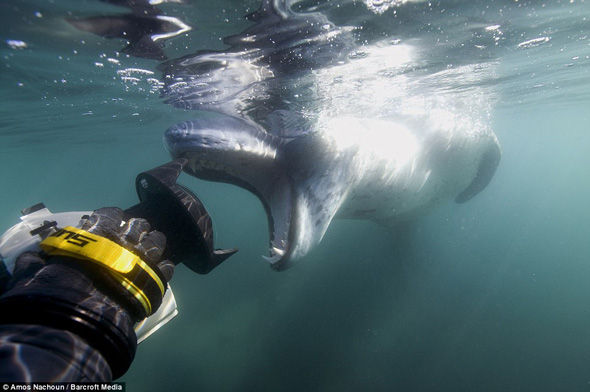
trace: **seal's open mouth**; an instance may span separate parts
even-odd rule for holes
[[[165,144],[172,156],[188,158],[189,163],[185,169],[189,174],[202,179],[230,183],[247,189],[259,197],[264,206],[268,218],[270,242],[269,249],[269,256],[263,256],[275,269],[282,269],[290,255],[296,235],[293,219],[294,205],[293,190],[289,180],[276,162],[280,140],[236,118],[224,116],[219,116],[180,123],[168,129],[164,137]]]
[[[284,137],[276,136],[234,117],[216,116],[181,123],[170,128],[165,135],[166,146],[173,157],[183,157],[190,161],[185,170],[191,175],[206,180],[230,183],[249,190],[260,199],[267,213],[270,240],[269,255],[264,257],[277,270],[287,268],[289,261],[303,256],[321,239],[338,208],[345,192],[346,182],[341,180],[342,171],[335,167],[338,163],[324,153],[313,134],[304,134],[298,137]]]

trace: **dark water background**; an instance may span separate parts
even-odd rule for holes
[[[401,4],[370,20],[365,9],[363,22],[378,27],[396,19],[391,31],[405,38],[415,35],[454,44],[482,38],[463,25],[454,26],[440,8],[446,7],[475,24],[503,26],[504,38],[475,55],[470,51],[440,51],[440,62],[451,52],[460,64],[487,57],[499,67],[493,79],[481,82],[498,94],[491,113],[492,125],[504,150],[501,164],[489,188],[465,205],[446,204],[396,236],[375,224],[362,221],[334,221],[320,246],[292,269],[276,274],[259,255],[266,254],[268,235],[263,207],[254,196],[233,186],[200,181],[183,175],[182,182],[195,190],[213,216],[218,246],[240,248],[239,253],[209,275],[199,276],[180,266],[172,283],[181,314],[139,347],[136,360],[124,379],[129,391],[577,391],[590,390],[590,154],[590,57],[590,4],[579,1],[445,2]],[[0,227],[7,228],[18,221],[19,210],[42,200],[52,211],[87,210],[107,205],[128,206],[135,203],[133,180],[137,173],[169,160],[161,139],[166,127],[195,115],[163,104],[151,78],[158,79],[157,62],[121,55],[122,40],[109,40],[77,31],[63,21],[64,16],[125,11],[120,8],[93,1],[3,1],[0,5]],[[203,49],[224,48],[219,38],[242,30],[248,25],[241,16],[257,8],[256,1],[192,2],[186,5],[164,4],[161,9],[193,26],[191,33],[166,42],[166,53],[174,58]],[[363,3],[340,2],[333,16],[350,22]],[[129,68],[152,70],[154,75],[139,74],[137,82],[125,82],[117,71]],[[531,46],[517,44],[541,37],[551,38]],[[27,47],[20,49],[7,40],[23,41]]]

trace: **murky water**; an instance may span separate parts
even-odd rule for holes
[[[214,219],[218,246],[240,248],[239,253],[209,275],[199,276],[180,266],[172,283],[181,315],[140,346],[132,368],[124,377],[129,390],[250,390],[558,391],[590,390],[590,240],[589,132],[590,114],[590,4],[582,1],[300,1],[292,7],[298,13],[319,12],[338,28],[351,27],[353,51],[343,63],[320,65],[297,80],[299,85],[281,99],[310,112],[363,113],[369,116],[421,114],[446,108],[492,128],[502,144],[503,158],[493,180],[481,194],[464,205],[445,204],[410,226],[392,233],[369,221],[334,220],[321,244],[291,269],[276,274],[259,255],[267,253],[268,232],[265,211],[256,197],[237,187],[180,177],[199,195]],[[0,97],[0,226],[7,228],[18,220],[19,210],[42,200],[53,211],[92,209],[107,205],[128,206],[135,203],[134,175],[169,160],[161,139],[166,127],[199,114],[164,104],[160,95],[165,82],[157,60],[126,55],[123,39],[108,39],[76,29],[65,19],[124,14],[128,9],[96,1],[5,1],[0,4]],[[222,37],[238,34],[253,24],[242,17],[258,8],[257,1],[190,2],[158,5],[163,14],[178,18],[193,29],[165,42],[163,51],[170,60],[204,50],[223,50]],[[255,97],[246,109],[252,111],[262,101]],[[386,92],[378,88],[386,81],[390,87]]]

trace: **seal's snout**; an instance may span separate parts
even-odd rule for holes
[[[191,126],[190,126],[189,122],[181,122],[167,129],[164,135],[164,144],[166,148],[173,158],[177,157],[181,154],[180,147],[187,142],[186,141],[190,133]]]
[[[190,127],[188,122],[181,122],[171,127],[166,131],[164,136],[166,141],[178,141],[185,138],[189,135]]]

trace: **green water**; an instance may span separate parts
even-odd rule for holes
[[[491,123],[503,147],[503,158],[491,185],[467,205],[445,204],[410,227],[394,234],[366,221],[334,221],[321,244],[293,268],[277,274],[260,256],[267,253],[267,220],[262,206],[253,195],[234,186],[200,181],[183,174],[180,181],[196,192],[213,217],[218,247],[237,247],[241,251],[207,276],[196,275],[184,267],[178,267],[172,285],[181,314],[139,347],[134,364],[122,379],[132,391],[590,391],[590,154],[589,38],[590,6],[578,1],[564,25],[579,23],[575,36],[551,18],[569,4],[547,2],[548,14],[538,14],[530,23],[552,37],[551,45],[526,52],[508,48],[496,56],[500,75],[492,82],[500,97],[492,110]],[[194,114],[164,105],[145,77],[136,84],[123,82],[115,71],[132,67],[153,70],[157,79],[156,62],[116,55],[122,42],[79,33],[59,19],[68,13],[118,9],[98,2],[7,2],[2,3],[0,94],[0,228],[7,228],[18,221],[19,210],[42,200],[53,211],[86,210],[111,205],[126,207],[135,203],[134,175],[169,160],[161,140],[165,128]],[[167,43],[171,56],[190,53],[199,48],[222,48],[217,38],[245,28],[240,16],[256,7],[256,2],[228,2],[204,5],[164,6],[168,13],[178,12],[199,28],[177,43]],[[16,50],[4,42],[9,39],[26,41],[28,47]],[[537,2],[524,2],[524,7],[539,11]],[[225,22],[220,9],[225,9],[230,23]],[[541,81],[547,88],[533,89]]]

